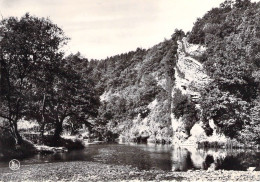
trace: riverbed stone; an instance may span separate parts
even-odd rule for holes
[[[223,170],[207,172],[202,170],[185,172],[168,172],[160,170],[138,170],[137,168],[133,168],[129,166],[115,165],[111,165],[93,162],[68,162],[48,163],[42,164],[22,165],[19,171],[13,171],[8,168],[0,168],[0,181],[47,181],[45,180],[54,181],[125,181],[132,181],[130,180],[139,181],[198,181],[244,181],[260,181],[260,172],[258,171],[248,172],[250,171],[223,171]]]

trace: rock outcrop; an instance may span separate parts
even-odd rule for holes
[[[200,45],[189,44],[185,37],[177,41],[177,44],[172,41],[170,43],[164,42],[153,47],[147,51],[142,61],[137,63],[134,67],[139,77],[139,89],[134,86],[129,86],[123,89],[114,91],[106,90],[101,97],[101,101],[108,101],[115,98],[124,98],[124,99],[140,97],[135,94],[135,91],[143,89],[142,91],[149,88],[144,87],[148,79],[154,79],[157,83],[158,87],[164,90],[166,96],[162,99],[155,98],[143,109],[147,114],[144,116],[140,113],[130,121],[124,121],[117,126],[115,131],[120,133],[119,138],[120,142],[140,142],[163,143],[172,143],[177,146],[185,145],[188,146],[192,146],[196,145],[197,141],[201,141],[210,139],[206,135],[202,126],[202,122],[198,121],[191,129],[190,132],[185,131],[185,124],[182,117],[177,118],[173,112],[174,96],[177,91],[181,91],[181,94],[187,96],[190,101],[194,103],[197,110],[201,109],[198,101],[201,96],[199,91],[209,83],[210,79],[203,67],[203,65],[198,60],[206,50],[206,48]],[[173,71],[173,77],[169,76],[167,65],[172,61]],[[220,139],[219,138],[214,131],[214,137]],[[173,52],[176,46],[177,51]],[[170,56],[172,52],[175,56]],[[138,98],[139,100],[143,98]]]
[[[132,126],[128,129],[126,129],[121,133],[120,138],[121,141],[131,141],[159,143],[170,143],[179,144],[184,142],[188,137],[184,131],[184,127],[183,123],[182,118],[176,119],[173,113],[169,113],[170,121],[167,128],[162,126],[162,118],[166,116],[164,116],[168,106],[170,99],[170,105],[172,101],[173,102],[171,98],[168,98],[168,100],[160,101],[157,99],[153,100],[146,108],[150,111],[148,115],[144,118],[141,117],[140,114],[132,121]],[[198,57],[206,50],[204,46],[194,45],[188,44],[186,38],[181,39],[183,40],[176,42],[178,43],[177,56],[176,54],[177,60],[169,60],[172,61],[176,61],[176,65],[174,69],[175,73],[172,85],[170,85],[171,89],[170,90],[171,92],[170,97],[173,97],[176,89],[180,89],[183,95],[188,95],[191,99],[195,103],[200,96],[199,89],[209,82],[209,78],[205,72],[201,63],[197,61],[194,57]],[[159,70],[155,70],[150,73],[155,79],[157,81],[157,85],[164,89],[167,92],[169,92],[169,82],[167,82],[167,77],[166,72],[162,74]],[[157,46],[154,46],[147,54],[143,62],[146,63],[153,61],[158,53],[158,49],[159,51],[162,47],[162,43]],[[102,99],[109,97],[112,93],[108,94],[106,93],[102,95]],[[167,54],[161,59],[168,59]],[[196,107],[199,107],[198,103]]]
[[[200,96],[199,90],[205,86],[209,82],[209,78],[204,69],[202,64],[193,57],[202,55],[201,54],[207,49],[202,46],[189,44],[185,37],[180,41],[178,41],[178,58],[177,63],[175,69],[175,83],[174,88],[172,91],[172,95],[173,97],[177,89],[181,91],[183,95],[188,95],[191,100],[196,103]],[[176,118],[172,112],[171,116],[172,126],[174,134],[173,141],[174,145],[194,145],[195,141],[194,137],[188,140],[188,136],[185,131],[184,124],[182,118]],[[195,124],[193,130],[199,130],[201,137],[205,137],[205,133],[199,124]],[[196,108],[200,109],[199,104],[196,104]],[[199,136],[194,136],[197,137]]]

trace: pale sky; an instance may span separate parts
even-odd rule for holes
[[[144,48],[148,48],[162,41],[166,38],[169,39],[176,28],[182,29],[185,31],[191,30],[192,27],[197,18],[202,16],[213,7],[216,7],[225,0],[0,0],[0,11],[4,17],[15,16],[20,17],[27,12],[38,17],[49,17],[53,22],[63,29],[66,35],[71,38],[68,45],[65,49],[67,54],[72,53],[81,52],[85,57],[99,59],[109,56],[134,50],[138,47]]]

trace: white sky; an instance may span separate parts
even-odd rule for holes
[[[148,48],[164,40],[164,38],[169,38],[176,28],[182,29],[185,31],[191,30],[192,27],[197,18],[202,16],[213,7],[216,7],[225,0],[0,0],[0,11],[4,17],[13,16],[22,17],[26,12],[39,17],[48,17],[56,24],[63,29],[66,35],[71,38],[66,49],[67,54],[72,53],[80,52],[88,58],[93,58],[100,59],[109,56],[134,50],[138,47]]]

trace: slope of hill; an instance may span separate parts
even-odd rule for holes
[[[120,140],[125,141],[164,143],[172,143],[173,136],[179,136],[184,131],[186,139],[190,135],[189,131],[195,123],[199,120],[197,116],[199,107],[197,103],[200,94],[196,88],[202,87],[207,78],[202,66],[198,61],[190,56],[198,56],[206,49],[201,46],[189,46],[183,32],[176,30],[171,40],[166,40],[148,50],[137,49],[137,51],[104,60],[97,62],[98,66],[92,71],[92,76],[98,82],[97,87],[104,88],[101,92],[101,97],[102,105],[99,111],[99,118],[95,129],[99,131],[106,137],[110,137],[109,133],[114,133],[119,134]],[[96,72],[100,72],[99,76],[98,78]],[[102,69],[97,69],[102,65]]]
[[[259,31],[258,26],[259,22],[257,16],[260,12],[259,4],[246,1],[227,1],[205,14],[203,18],[197,20],[191,32],[186,35],[180,30],[176,30],[171,39],[158,44],[148,50],[144,50],[139,48],[135,51],[108,58],[105,60],[89,62],[92,69],[91,76],[96,82],[102,101],[95,129],[101,133],[103,138],[111,139],[112,136],[119,136],[120,140],[128,141],[164,143],[182,143],[188,139],[194,141],[212,139],[225,141],[229,138],[234,138],[241,141],[259,142],[259,137],[257,133],[259,129],[259,101]],[[209,138],[212,133],[214,137]]]
[[[168,91],[170,89],[171,84],[169,84],[170,80],[165,72],[168,68],[165,58],[166,55],[171,56],[171,47],[175,45],[176,46],[173,40],[169,40],[155,46],[147,51],[138,49],[133,55],[129,56],[131,59],[125,58],[129,55],[122,55],[117,59],[111,58],[102,62],[102,61],[98,64],[103,64],[103,62],[109,61],[113,62],[115,59],[115,67],[111,68],[109,65],[105,72],[102,68],[101,78],[98,78],[100,87],[105,89],[102,95],[101,94],[102,105],[99,112],[100,114],[99,121],[101,122],[101,126],[105,131],[109,131],[120,134],[120,137],[128,140],[135,141],[145,138],[150,140],[170,143],[172,135],[170,117],[170,102],[168,99]],[[104,84],[110,83],[110,86],[104,86]],[[107,81],[102,82],[105,76]]]

